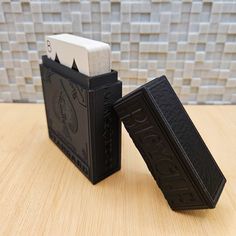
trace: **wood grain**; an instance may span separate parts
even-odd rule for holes
[[[122,137],[122,170],[94,186],[92,185],[48,138],[45,113],[43,104],[0,104],[0,235],[148,235],[236,235],[236,147],[236,106],[186,106],[187,110],[227,179],[227,183],[216,208],[212,210],[202,210],[179,212],[175,212],[171,210],[131,140],[124,129]]]

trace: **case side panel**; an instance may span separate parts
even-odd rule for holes
[[[122,96],[122,83],[119,81],[111,85],[105,86],[101,88],[96,90],[90,91],[89,96],[90,101],[93,101],[93,109],[89,110],[90,114],[90,118],[92,126],[91,129],[92,138],[92,142],[93,164],[93,182],[96,183],[101,180],[108,176],[117,171],[121,168],[121,126],[120,121],[115,112],[113,108],[113,104]],[[93,118],[96,116],[96,119]]]

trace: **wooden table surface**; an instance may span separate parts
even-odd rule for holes
[[[43,104],[0,104],[0,235],[100,235],[192,235],[236,235],[236,106],[186,106],[187,110],[208,146],[227,179],[225,188],[215,209],[211,210],[202,210],[175,212],[171,210],[148,170],[142,158],[124,129],[122,136],[122,169],[118,172],[101,182],[93,186],[48,138],[45,114]]]

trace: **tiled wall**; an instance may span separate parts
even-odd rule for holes
[[[170,1],[166,0],[158,1],[133,1],[129,0],[113,1],[25,1],[13,1],[1,0],[0,5],[0,101],[9,102],[13,101],[42,102],[43,98],[38,64],[41,56],[45,53],[44,44],[44,35],[67,32],[103,41],[112,45],[112,62],[113,68],[119,71],[119,75],[124,83],[124,94],[149,80],[161,75],[166,74],[183,103],[236,103],[236,1]]]

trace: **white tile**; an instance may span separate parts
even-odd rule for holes
[[[86,37],[100,40],[113,45],[112,62],[113,68],[117,68],[128,92],[144,82],[162,74],[166,74],[183,102],[193,104],[197,102],[206,103],[223,103],[236,102],[235,93],[236,87],[235,83],[236,71],[235,54],[236,50],[235,41],[236,26],[234,18],[236,7],[236,2],[230,1],[214,0],[194,1],[190,0],[182,1],[159,0],[145,1],[118,0],[110,1],[76,1],[63,0],[55,2],[23,0],[30,5],[22,7],[21,1],[3,0],[9,3],[4,9],[0,3],[0,22],[4,30],[0,31],[0,72],[6,71],[0,74],[0,88],[4,82],[5,90],[8,80],[16,87],[9,87],[10,97],[8,92],[0,98],[0,102],[4,98],[10,100],[28,99],[28,101],[43,101],[39,91],[34,91],[33,86],[41,86],[40,75],[37,67],[41,60],[40,56],[45,54],[44,39],[45,35],[56,33],[72,33]],[[25,77],[32,77],[32,83],[29,87],[27,93],[25,86]],[[14,73],[9,70],[7,74],[6,69],[14,69]],[[190,80],[190,84],[186,86],[186,80]],[[20,14],[23,7],[25,12]],[[204,87],[199,90],[198,87]]]

